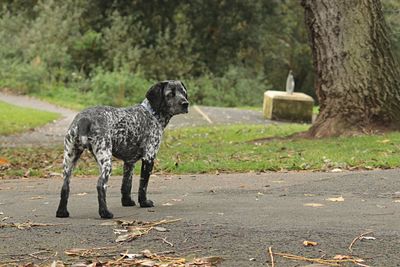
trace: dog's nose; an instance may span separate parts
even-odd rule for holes
[[[189,102],[187,101],[183,101],[181,104],[183,108],[187,109],[189,105]]]

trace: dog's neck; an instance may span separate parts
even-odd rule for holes
[[[168,114],[164,114],[160,112],[156,112],[151,106],[147,98],[143,100],[144,101],[140,104],[153,116],[154,116],[164,129],[168,124],[172,116],[173,115]]]

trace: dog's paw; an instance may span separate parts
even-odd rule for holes
[[[106,219],[111,219],[113,218],[113,214],[107,210],[100,210],[99,213],[101,218]]]
[[[57,210],[56,215],[56,217],[63,218],[69,217],[69,212],[65,209],[61,209],[63,210]]]
[[[133,201],[130,197],[128,198],[122,198],[121,200],[122,206],[134,206],[136,205],[135,201]]]
[[[154,205],[153,201],[149,200],[145,200],[145,201],[140,202],[140,207],[144,208],[149,207],[154,207]]]

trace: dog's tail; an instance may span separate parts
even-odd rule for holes
[[[77,127],[78,125],[78,133],[79,139],[82,144],[82,145],[87,147],[89,145],[88,138],[88,134],[90,129],[91,123],[91,121],[87,118],[81,118],[78,122]]]

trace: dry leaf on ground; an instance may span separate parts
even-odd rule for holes
[[[163,232],[167,231],[167,229],[162,227],[158,227],[158,225],[177,222],[182,219],[165,220],[152,222],[132,221],[122,221],[120,220],[115,222],[125,228],[121,229],[114,229],[114,233],[119,235],[116,240],[116,242],[128,242],[138,238],[149,233],[153,229],[158,231]]]
[[[318,244],[318,243],[313,241],[309,241],[305,240],[303,243],[304,246],[317,246]]]
[[[343,202],[344,200],[345,199],[341,196],[339,197],[334,197],[325,199],[328,201],[337,202]]]
[[[29,199],[33,200],[44,199],[44,197],[42,196],[33,196]]]
[[[66,225],[64,224],[54,224],[40,223],[36,223],[28,221],[29,222],[23,223],[0,223],[0,228],[13,227],[14,227],[21,230],[27,229],[31,229],[33,227],[44,227],[53,226]]]
[[[304,206],[309,207],[322,207],[325,205],[318,203],[305,203]]]

